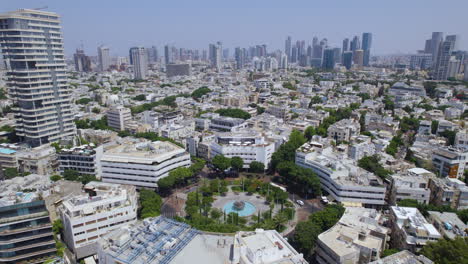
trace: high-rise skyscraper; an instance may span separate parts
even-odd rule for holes
[[[102,71],[107,71],[109,68],[111,63],[110,61],[110,57],[109,48],[105,46],[99,46],[98,49],[98,56],[99,70]]]
[[[428,39],[425,41],[425,45],[424,52],[426,54],[431,54],[432,56],[432,52],[431,45],[432,39]]]
[[[344,52],[342,56],[343,56],[343,64],[348,70],[351,69],[353,60],[353,52],[351,51],[348,51]]]
[[[75,127],[70,102],[71,91],[67,84],[67,77],[63,43],[59,16],[55,13],[36,10],[23,9],[0,15],[0,37],[1,49],[7,68],[7,85],[15,105],[13,109],[15,113],[16,133],[19,138],[29,145],[34,146],[57,141],[63,138],[75,135]]]
[[[288,36],[285,43],[285,53],[288,57],[288,59],[290,59],[292,54],[290,53],[292,52],[291,49],[292,41],[290,36]]]
[[[148,63],[152,63],[153,64],[158,62],[159,55],[158,52],[157,47],[153,46],[147,49],[148,57]]]
[[[360,41],[358,36],[354,36],[350,44],[350,50],[354,52],[355,50],[359,50],[361,48]]]
[[[372,33],[363,33],[362,38],[362,49],[364,52],[363,62],[363,66],[369,66],[370,56],[370,52],[372,44]]]
[[[342,51],[344,52],[348,51],[349,47],[349,39],[347,38],[346,37],[343,41],[342,47]]]
[[[175,60],[172,47],[168,45],[165,45],[164,50],[164,55],[165,63],[166,65],[175,62]]]
[[[330,70],[334,69],[335,65],[335,50],[332,48],[328,48],[324,50],[323,57],[322,68]]]
[[[215,70],[219,71],[221,70],[222,62],[222,51],[221,53],[222,47],[222,43],[220,42],[215,43],[217,44],[210,44],[209,47],[209,58],[211,63],[211,67],[217,69]]]
[[[75,70],[81,72],[90,72],[91,70],[91,61],[89,57],[85,55],[84,51],[81,49],[77,49],[75,54],[74,55]]]
[[[438,80],[446,80],[448,76],[449,70],[449,63],[451,56],[452,50],[455,45],[456,38],[453,38],[448,36],[445,41],[444,41],[440,44],[439,45],[439,49],[437,53],[437,58],[435,62],[435,65],[433,73],[433,79]]]
[[[236,65],[236,69],[242,69],[244,66],[246,58],[245,49],[243,49],[239,47],[238,47],[236,48],[235,49],[235,55]]]
[[[439,48],[440,45],[443,40],[443,33],[441,32],[433,32],[432,34],[431,43],[430,48],[431,46],[431,53],[433,57],[433,61],[436,61]]]
[[[148,71],[147,54],[147,50],[143,47],[132,47],[130,50],[130,61],[133,66],[134,78],[138,80],[142,80],[146,79]]]
[[[280,59],[279,66],[281,69],[288,69],[288,58],[286,54],[285,53],[281,53]]]
[[[353,54],[353,60],[354,64],[360,67],[364,66],[363,65],[364,55],[364,51],[360,49],[356,50],[355,50]]]
[[[468,81],[468,60],[465,64],[464,69],[464,81]]]

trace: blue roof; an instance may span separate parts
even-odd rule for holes
[[[0,153],[5,154],[12,154],[17,152],[14,150],[4,148],[0,148]]]

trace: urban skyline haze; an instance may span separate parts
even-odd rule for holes
[[[161,51],[165,43],[187,48],[208,49],[208,44],[221,40],[224,47],[230,48],[232,56],[235,46],[246,47],[259,44],[266,44],[269,50],[284,49],[284,41],[287,36],[291,36],[293,40],[305,40],[310,44],[314,36],[328,39],[331,46],[341,47],[342,40],[367,32],[373,32],[373,54],[377,55],[403,53],[413,53],[417,50],[424,49],[424,41],[435,31],[460,35],[459,48],[466,50],[468,46],[464,36],[468,34],[464,21],[464,10],[468,10],[468,1],[453,0],[449,7],[446,2],[431,0],[397,1],[386,2],[365,0],[361,1],[297,1],[286,3],[282,1],[248,1],[242,0],[230,3],[210,0],[196,1],[179,0],[167,2],[155,1],[93,1],[85,0],[77,2],[50,0],[19,0],[2,2],[0,12],[12,11],[21,8],[39,8],[47,6],[46,10],[61,14],[67,55],[71,55],[82,43],[87,54],[96,55],[96,47],[102,44],[109,46],[112,55],[127,55],[130,47],[156,45]],[[436,19],[432,19],[432,14],[438,14]]]

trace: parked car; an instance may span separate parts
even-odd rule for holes
[[[302,206],[304,205],[304,202],[300,200],[295,201],[298,203],[296,204],[300,204],[298,205]]]

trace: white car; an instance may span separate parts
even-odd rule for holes
[[[329,202],[327,197],[326,196],[322,196],[321,199],[324,204],[328,204]]]
[[[304,205],[304,202],[300,200],[295,201],[298,203],[296,204],[300,204],[298,205],[302,206]]]

